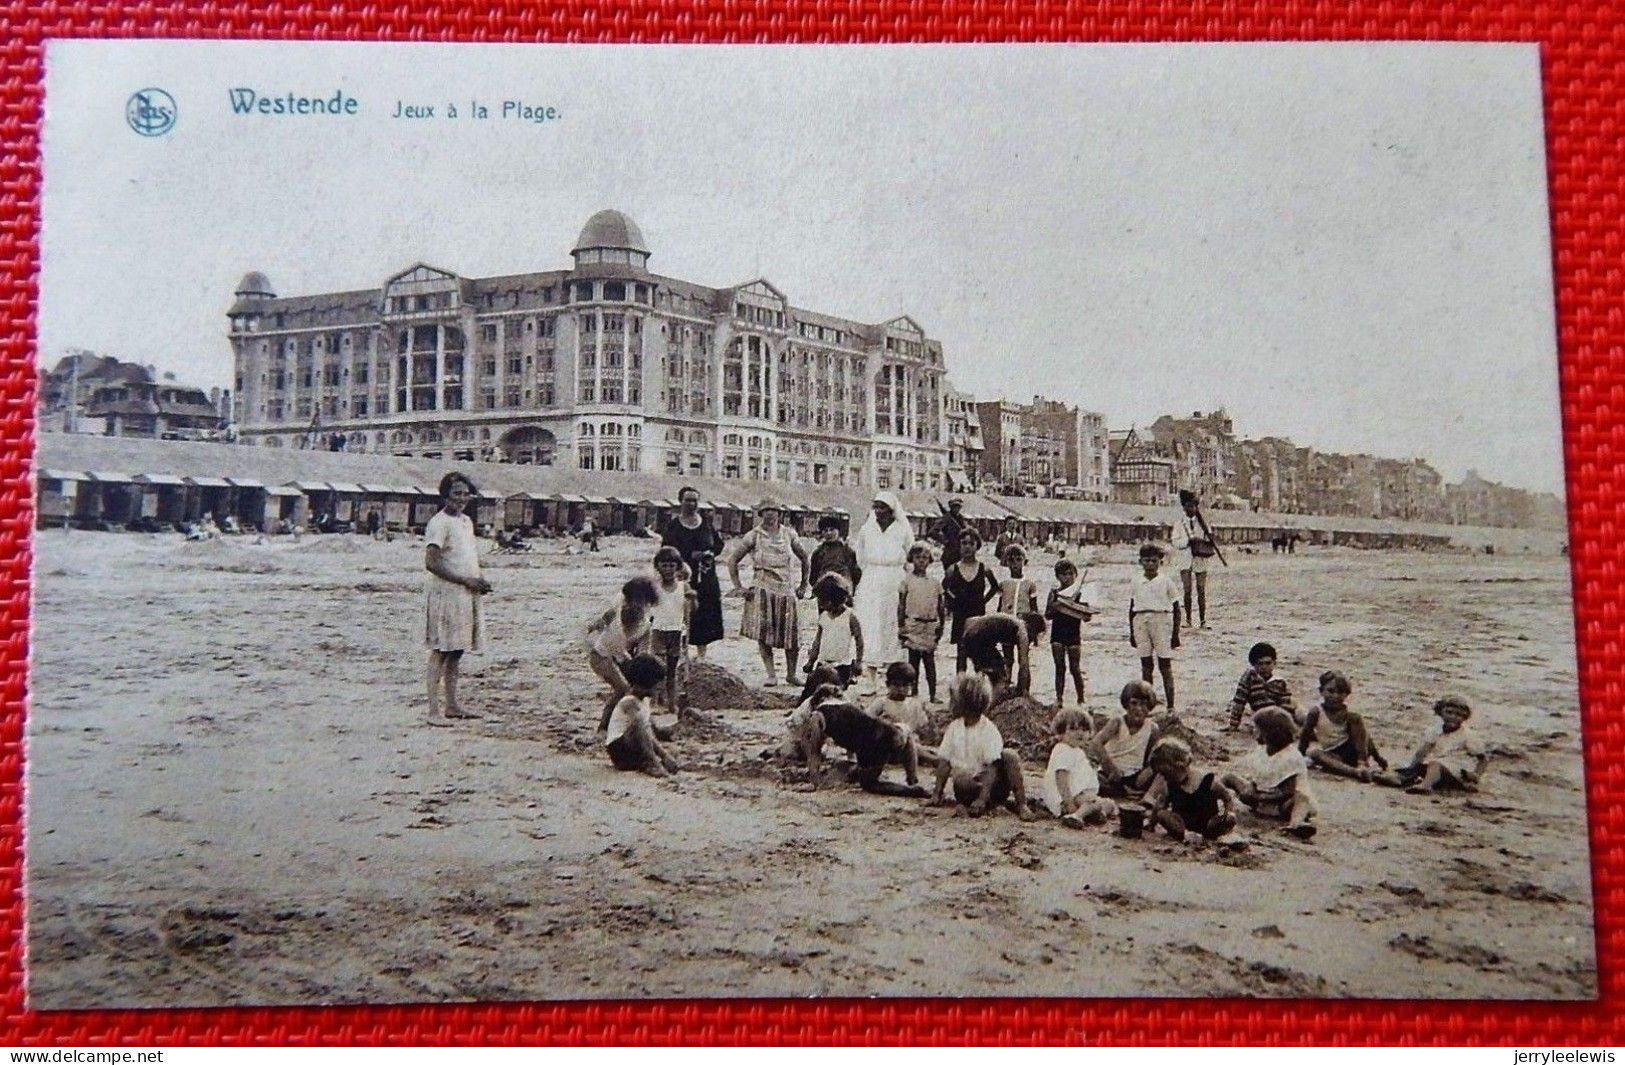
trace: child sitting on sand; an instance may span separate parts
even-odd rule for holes
[[[1318,811],[1308,784],[1308,763],[1294,744],[1297,731],[1292,715],[1280,707],[1267,707],[1254,715],[1253,722],[1259,747],[1238,766],[1241,772],[1226,774],[1223,779],[1241,801],[1260,817],[1287,820],[1286,832],[1301,839],[1310,839],[1317,833],[1314,820]]]
[[[917,736],[928,724],[928,716],[917,694],[915,671],[908,663],[894,662],[888,665],[885,675],[886,693],[872,701],[866,709],[870,715],[907,729],[910,733]]]
[[[1092,735],[1091,721],[1083,710],[1076,709],[1058,712],[1051,726],[1057,738],[1049,756],[1042,787],[1041,802],[1049,812],[1070,827],[1081,828],[1088,823],[1099,823],[1116,815],[1116,806],[1111,800],[1100,797],[1098,776],[1087,754]]]
[[[1193,766],[1190,748],[1180,739],[1168,739],[1160,742],[1150,758],[1156,775],[1144,800],[1147,819],[1160,826],[1171,836],[1189,843],[1220,839],[1235,827],[1235,797],[1214,772],[1200,772]]]
[[[1374,761],[1385,771],[1389,766],[1370,739],[1361,716],[1348,708],[1347,701],[1352,691],[1351,684],[1341,672],[1329,670],[1321,674],[1319,687],[1321,700],[1307,712],[1300,734],[1299,750],[1308,756],[1310,764],[1333,774],[1366,782],[1373,778],[1369,763]]]
[[[911,732],[897,725],[871,716],[843,700],[840,687],[826,683],[816,690],[806,705],[808,710],[792,728],[794,741],[810,772],[813,786],[817,787],[822,767],[822,747],[827,738],[853,755],[857,765],[850,778],[865,791],[919,798],[926,794],[918,785],[918,764],[917,747]],[[886,765],[895,760],[904,765],[907,787],[899,787],[879,779]]]
[[[608,719],[606,737],[606,750],[616,770],[639,771],[661,778],[677,771],[678,765],[657,739],[652,723],[650,701],[665,679],[666,671],[661,659],[649,654],[637,654],[621,670],[631,690],[616,702]]]
[[[1085,682],[1081,664],[1082,624],[1092,618],[1093,611],[1075,563],[1063,558],[1054,565],[1058,585],[1050,591],[1044,615],[1049,625],[1055,679],[1055,709],[1060,710],[1064,701],[1067,677],[1069,672],[1074,685],[1077,703],[1081,708],[1085,698]]]
[[[1432,711],[1440,718],[1438,730],[1418,748],[1408,765],[1373,779],[1386,786],[1405,787],[1413,794],[1424,794],[1441,789],[1456,788],[1475,792],[1487,764],[1487,753],[1466,724],[1472,713],[1469,704],[1459,696],[1448,696],[1436,702]]]
[[[1240,727],[1243,715],[1248,710],[1256,712],[1272,706],[1283,708],[1296,719],[1297,711],[1286,680],[1275,675],[1277,656],[1275,648],[1266,642],[1254,643],[1248,653],[1249,668],[1240,677],[1230,708],[1230,719],[1225,731],[1234,731]]]
[[[653,614],[659,595],[655,580],[649,577],[636,577],[626,582],[615,602],[589,624],[585,635],[589,664],[594,673],[608,684],[611,690],[602,710],[598,730],[601,734],[607,730],[610,717],[619,700],[630,690],[622,668],[626,661],[644,649],[652,631]]]
[[[917,543],[908,550],[907,560],[909,568],[899,587],[898,624],[901,645],[908,655],[908,663],[915,675],[913,693],[918,695],[920,674],[923,670],[930,702],[937,703],[936,647],[942,636],[946,614],[941,582],[926,573],[933,558],[931,549],[923,543]]]
[[[1121,715],[1111,717],[1100,726],[1090,741],[1091,751],[1100,765],[1101,794],[1110,798],[1129,798],[1141,796],[1151,785],[1155,774],[1148,758],[1159,737],[1159,727],[1148,719],[1157,702],[1155,688],[1143,681],[1130,681],[1120,692]]]
[[[993,701],[993,688],[986,677],[972,673],[957,675],[950,686],[949,705],[956,718],[946,727],[939,748],[932,805],[956,803],[955,816],[980,816],[997,805],[1013,799],[1012,807],[1022,821],[1031,821],[1035,816],[1028,808],[1020,755],[1004,746],[1002,734],[986,714]],[[951,778],[953,785],[953,797],[945,797],[945,789]]]
[[[674,546],[663,546],[655,553],[654,564],[658,577],[656,585],[657,599],[652,616],[651,653],[663,660],[666,670],[665,699],[667,710],[679,711],[678,679],[691,617],[697,602],[697,595],[687,579],[681,554]]]
[[[828,666],[836,671],[842,689],[848,687],[861,670],[864,656],[863,632],[856,612],[851,609],[852,586],[844,576],[834,572],[823,575],[812,589],[820,609],[805,667],[809,671],[821,666]]]

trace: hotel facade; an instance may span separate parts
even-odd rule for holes
[[[572,251],[573,269],[475,279],[419,263],[370,289],[284,298],[259,271],[244,276],[228,315],[236,368],[235,419],[242,444],[351,451],[771,481],[931,490],[969,484],[951,446],[947,413],[949,393],[942,346],[906,315],[873,325],[799,308],[765,278],[721,289],[649,273],[650,253],[635,222],[608,209],[589,218]]]

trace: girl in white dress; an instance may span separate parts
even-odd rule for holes
[[[480,637],[480,597],[491,591],[491,585],[481,577],[476,538],[471,519],[464,512],[478,491],[466,475],[454,472],[444,475],[438,487],[444,506],[431,517],[425,528],[426,553],[425,569],[428,723],[435,726],[448,726],[451,719],[479,717],[460,708],[457,692],[460,661],[465,651],[478,650]],[[445,696],[444,709],[439,696],[443,685]]]
[[[874,499],[871,515],[858,534],[854,546],[862,576],[857,586],[853,604],[863,631],[865,652],[871,689],[875,687],[873,676],[875,669],[906,658],[900,642],[897,610],[907,555],[914,539],[913,530],[904,516],[897,495],[883,490]]]

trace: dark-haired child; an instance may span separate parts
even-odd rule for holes
[[[839,573],[828,572],[814,585],[813,592],[819,606],[819,613],[805,667],[809,672],[819,666],[834,668],[843,691],[861,671],[864,655],[863,633],[857,614],[851,607],[852,587],[846,578]]]
[[[1165,554],[1157,544],[1146,543],[1141,546],[1138,555],[1142,574],[1132,582],[1129,609],[1130,645],[1138,650],[1142,668],[1142,680],[1152,682],[1154,667],[1161,672],[1168,707],[1171,712],[1175,705],[1175,691],[1172,667],[1173,654],[1180,646],[1179,621],[1180,587],[1168,574],[1159,572]]]
[[[598,732],[607,731],[610,716],[618,702],[630,690],[622,668],[627,660],[644,650],[652,632],[653,614],[659,596],[656,581],[649,577],[635,577],[625,583],[615,602],[596,617],[587,628],[585,639],[590,669],[612,689],[602,709]]]
[[[443,506],[429,520],[425,528],[425,642],[428,650],[427,679],[428,711],[427,724],[446,728],[452,719],[478,717],[462,709],[457,699],[460,663],[465,651],[478,650],[482,633],[480,600],[492,587],[481,575],[476,534],[466,511],[478,493],[469,477],[453,471],[442,478],[439,487]],[[445,703],[443,711],[439,695],[444,688]]]
[[[951,622],[950,641],[957,646],[956,672],[965,672],[969,658],[962,640],[969,620],[986,614],[987,605],[998,593],[998,582],[990,570],[976,556],[982,544],[980,536],[973,529],[966,529],[961,536],[961,557],[955,564],[946,568],[942,582],[942,587]]]
[[[1241,675],[1231,704],[1229,722],[1224,731],[1233,731],[1240,727],[1243,715],[1249,710],[1255,713],[1269,707],[1279,707],[1295,718],[1298,714],[1287,682],[1275,673],[1278,655],[1275,648],[1270,643],[1260,642],[1254,644],[1248,651],[1249,668]]]
[[[842,537],[843,523],[842,518],[834,514],[824,514],[819,518],[818,525],[819,544],[814,549],[809,559],[808,578],[810,586],[816,589],[819,580],[828,573],[836,573],[847,580],[849,588],[855,590],[861,577],[861,572],[855,552]]]
[[[1009,697],[1026,694],[1031,687],[1030,646],[1044,633],[1045,623],[1041,614],[1029,613],[1020,618],[996,613],[973,618],[967,622],[961,640],[961,651],[967,655],[975,671],[987,678],[993,690],[995,704]],[[1014,663],[1015,672],[1012,678],[1009,663]]]
[[[1111,798],[1132,798],[1144,794],[1155,777],[1148,758],[1160,735],[1159,727],[1149,719],[1157,700],[1155,689],[1145,681],[1129,681],[1120,692],[1121,715],[1111,717],[1101,724],[1092,737],[1090,750],[1100,767],[1101,794]]]
[[[666,669],[665,702],[667,710],[680,712],[678,684],[691,617],[697,603],[697,595],[687,580],[681,553],[673,546],[662,546],[655,554],[654,565],[658,578],[656,584],[657,598],[652,617],[651,652],[663,661]]]
[[[888,665],[885,673],[886,693],[874,699],[866,709],[869,714],[905,728],[916,736],[928,725],[928,716],[917,695],[917,677],[913,668],[907,663],[895,662]]]
[[[1422,794],[1442,789],[1457,788],[1468,791],[1476,791],[1487,764],[1487,753],[1466,724],[1472,713],[1469,703],[1457,696],[1448,696],[1435,702],[1433,712],[1439,719],[1438,730],[1418,748],[1408,765],[1373,779],[1386,786],[1405,787],[1413,794]]]
[[[1054,565],[1057,584],[1049,593],[1045,614],[1049,627],[1055,679],[1055,709],[1060,710],[1064,702],[1067,675],[1071,675],[1078,705],[1082,707],[1085,697],[1085,680],[1081,664],[1081,625],[1092,618],[1093,610],[1076,564],[1063,558]]]
[[[1310,764],[1335,775],[1369,782],[1373,775],[1368,763],[1374,761],[1385,771],[1389,766],[1370,738],[1361,716],[1348,708],[1347,701],[1352,692],[1352,685],[1342,673],[1329,670],[1321,674],[1319,685],[1321,701],[1307,711],[1300,733],[1299,750],[1309,758]]]
[[[908,653],[908,665],[914,674],[914,694],[918,694],[920,672],[925,677],[929,699],[934,704],[937,700],[936,647],[942,636],[946,614],[941,582],[927,573],[932,560],[932,552],[926,544],[917,543],[910,548],[907,557],[909,569],[899,586],[898,623],[901,645]]]
[[[916,741],[909,731],[891,722],[870,716],[843,699],[839,687],[823,684],[814,692],[806,705],[808,710],[791,723],[792,736],[809,769],[813,786],[817,787],[822,767],[822,748],[826,738],[851,753],[857,763],[850,779],[866,791],[912,797],[925,797],[925,792],[918,787],[918,758]],[[899,787],[879,779],[887,764],[895,760],[904,766],[908,786]]]
[[[660,743],[652,725],[651,699],[666,678],[665,667],[659,658],[649,654],[637,654],[621,669],[629,690],[616,701],[607,720],[605,733],[606,749],[612,763],[618,770],[642,772],[662,778],[678,770],[678,765]]]

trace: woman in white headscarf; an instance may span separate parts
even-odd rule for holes
[[[854,597],[854,606],[863,634],[864,656],[872,673],[875,667],[906,659],[899,641],[898,606],[900,589],[905,572],[906,555],[915,538],[912,529],[904,516],[897,496],[889,491],[881,491],[874,498],[871,515],[859,532],[853,546],[862,575]]]

